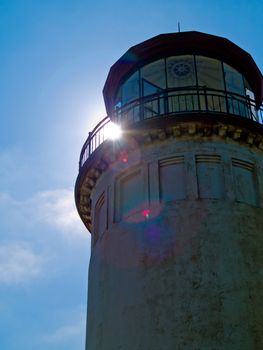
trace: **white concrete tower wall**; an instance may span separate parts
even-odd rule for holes
[[[126,119],[122,137],[115,141],[104,141],[91,155],[82,163],[76,186],[76,203],[82,219],[92,234],[92,244],[89,277],[87,336],[86,350],[207,350],[261,350],[263,346],[263,254],[263,128],[259,119],[254,121],[249,119],[240,106],[246,106],[246,102],[233,107],[238,98],[227,93],[208,94],[188,88],[187,92],[193,111],[169,110],[175,103],[175,97],[170,98],[171,90],[158,91],[159,114],[149,117],[149,98],[133,105],[133,123],[128,125]],[[136,105],[144,107],[143,117],[137,122]],[[106,104],[110,108],[114,104],[107,93],[110,83],[106,83]],[[178,43],[178,36],[189,39],[189,33],[178,33],[174,40]],[[113,66],[108,79],[113,81],[117,66]],[[155,38],[145,45],[154,48],[157,44]],[[258,99],[258,85],[256,81],[252,89]],[[125,105],[117,118],[127,116]],[[163,100],[167,103],[168,109],[159,108]],[[197,37],[201,42],[206,35],[198,33]],[[207,98],[205,108],[202,107],[203,96]],[[151,112],[155,107],[156,98],[151,104]],[[198,101],[198,112],[194,106],[193,101]],[[162,47],[168,47],[161,37]],[[188,50],[193,50],[192,38]],[[140,52],[140,45],[133,52]],[[226,108],[221,109],[222,100]],[[255,102],[255,112],[259,105]],[[179,93],[186,97],[185,91]]]
[[[92,196],[94,230],[90,272],[88,318],[87,349],[113,350],[118,349],[210,349],[262,349],[263,311],[261,302],[263,297],[263,281],[262,277],[263,215],[262,205],[263,197],[263,152],[233,140],[216,136],[204,137],[197,134],[165,139],[146,146],[141,146],[125,155],[130,159],[128,164],[118,160],[99,178]]]

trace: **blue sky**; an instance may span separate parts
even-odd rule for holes
[[[0,115],[1,121],[0,136],[0,350],[84,350],[85,336],[85,322],[88,266],[90,250],[90,235],[85,230],[76,212],[73,199],[73,188],[78,169],[79,152],[89,132],[105,114],[102,90],[109,68],[128,48],[157,34],[177,31],[177,22],[181,21],[181,31],[195,30],[226,37],[251,53],[261,70],[263,66],[262,26],[263,4],[262,0],[213,1],[195,0],[108,1],[104,0],[0,0]]]

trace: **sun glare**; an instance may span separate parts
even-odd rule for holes
[[[108,139],[115,140],[120,138],[122,133],[121,127],[118,125],[112,122],[109,122],[105,128],[105,138]]]

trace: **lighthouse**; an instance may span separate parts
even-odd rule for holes
[[[103,91],[107,114],[89,134],[80,154],[79,171],[75,187],[75,200],[80,217],[92,237],[89,272],[86,350],[263,350],[263,119],[262,99],[263,95],[262,74],[250,54],[225,38],[193,31],[159,35],[132,47],[111,67]]]

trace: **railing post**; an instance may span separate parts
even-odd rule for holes
[[[253,115],[251,105],[250,98],[247,94],[246,98],[247,97],[248,104],[247,102],[248,105],[248,108],[250,119],[253,120]]]
[[[201,109],[200,96],[199,90],[199,86],[197,84],[196,88],[197,94],[198,106],[198,110],[200,113]]]
[[[225,93],[225,97],[226,109],[227,113],[229,113],[229,106],[228,95],[226,91]]]
[[[166,115],[169,114],[169,99],[168,94],[166,91],[163,96],[164,102],[164,112]]]
[[[90,157],[91,154],[91,134],[93,133],[89,132],[88,141],[89,139],[88,149],[88,153]]]
[[[140,104],[140,121],[144,120],[144,102],[145,104],[144,100],[145,102],[145,97],[141,99]]]
[[[205,104],[206,112],[208,112],[208,105],[207,92],[207,88],[208,87],[204,86],[204,90]]]

